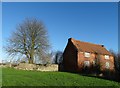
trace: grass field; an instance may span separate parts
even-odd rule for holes
[[[0,88],[2,85],[2,68],[0,68]]]
[[[82,76],[78,74],[69,73],[65,72],[45,72],[29,71],[17,70],[10,68],[3,68],[2,71],[2,85],[5,86],[120,86],[120,83],[119,83],[112,81],[102,79],[91,77]]]

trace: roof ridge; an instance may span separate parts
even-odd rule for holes
[[[111,55],[111,53],[103,46],[105,45],[96,44],[88,42],[86,42],[74,39],[75,38],[69,38],[69,42],[70,40],[76,48],[81,51],[82,51],[86,52],[84,51],[92,52],[98,52],[100,54],[106,54]]]
[[[95,44],[90,42],[86,42],[78,40],[72,38],[74,42],[75,41],[85,43],[91,44],[94,45],[102,46],[103,45],[97,44]]]

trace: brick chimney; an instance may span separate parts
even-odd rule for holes
[[[104,47],[104,45],[100,45],[103,47]]]

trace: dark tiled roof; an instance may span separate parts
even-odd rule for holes
[[[71,41],[77,49],[78,51],[87,52],[95,53],[100,54],[113,55],[102,45],[94,44],[90,43],[77,40],[76,40],[72,38],[70,38],[69,41]]]

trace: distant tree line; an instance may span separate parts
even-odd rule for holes
[[[112,50],[110,50],[111,54],[114,56],[114,60],[115,72],[114,77],[115,75],[115,80],[120,81],[120,53],[119,52],[117,53]]]

